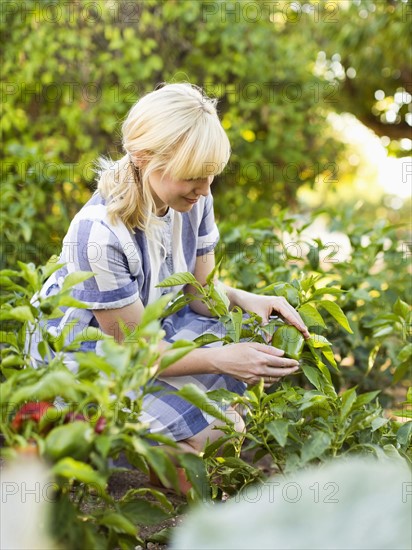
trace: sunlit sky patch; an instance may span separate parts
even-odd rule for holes
[[[370,186],[377,184],[385,193],[396,195],[402,198],[406,198],[411,196],[412,184],[412,156],[404,157],[400,159],[388,156],[388,153],[385,147],[387,140],[378,137],[351,114],[341,114],[343,115],[332,114],[329,117],[331,123],[338,132],[344,142],[351,143],[354,148],[359,150],[359,155],[362,159],[361,162],[370,164],[371,172],[376,171],[376,181],[367,182]],[[411,140],[405,138],[402,144],[407,151],[409,149]],[[349,157],[349,162],[356,164],[357,159]]]

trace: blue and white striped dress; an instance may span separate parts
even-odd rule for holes
[[[176,293],[180,288],[156,288],[157,284],[173,273],[188,271],[193,273],[197,257],[212,252],[220,239],[214,217],[212,196],[201,197],[189,212],[180,213],[170,208],[164,217],[155,217],[149,235],[139,230],[129,231],[123,223],[111,224],[108,218],[105,201],[97,191],[74,218],[63,241],[62,251],[58,261],[65,264],[46,281],[40,293],[42,297],[51,296],[61,288],[68,274],[81,271],[92,271],[94,276],[72,288],[72,296],[86,304],[89,308],[62,307],[65,316],[47,321],[47,330],[56,337],[67,324],[77,319],[70,331],[66,343],[70,343],[77,335],[91,326],[99,326],[91,310],[120,308],[133,303],[140,298],[144,306],[156,300],[163,294],[171,291]],[[149,425],[152,433],[165,435],[177,441],[187,439],[207,427],[214,418],[175,395],[163,391],[145,396],[141,420]],[[162,326],[166,333],[165,339],[170,342],[182,339],[191,340],[206,332],[222,335],[223,326],[215,319],[199,315],[187,307],[165,319]],[[168,377],[157,377],[156,385],[172,391],[180,388],[187,383],[194,383],[204,391],[225,388],[240,394],[244,392],[245,384],[228,375],[203,374],[194,376]],[[78,350],[101,352],[99,341],[84,341]],[[34,361],[42,362],[37,346],[35,334],[30,352]],[[74,357],[68,353],[67,362],[69,367],[76,368]]]

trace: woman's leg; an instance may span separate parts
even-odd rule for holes
[[[206,445],[214,442],[224,434],[218,427],[225,425],[220,420],[216,419],[206,428],[197,434],[185,440],[178,442],[179,446],[186,452],[198,453],[202,451]],[[227,416],[234,424],[233,426],[234,430],[241,433],[245,431],[245,425],[242,417],[234,408],[230,407],[224,412]]]
[[[206,444],[212,443],[224,434],[218,427],[225,425],[220,420],[216,419],[206,428],[197,434],[185,440],[178,442],[180,450],[184,452],[198,454],[205,448]],[[245,432],[245,425],[242,417],[236,410],[229,406],[225,413],[228,417],[234,423],[233,427],[235,431],[241,433]],[[179,481],[179,488],[185,496],[192,486],[186,477],[184,469],[180,467],[177,468],[177,473]],[[160,481],[155,474],[151,470],[150,479],[155,486],[161,486]],[[173,449],[172,453],[177,452]]]

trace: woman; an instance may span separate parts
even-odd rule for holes
[[[41,293],[46,296],[60,289],[67,274],[78,271],[94,271],[94,276],[73,288],[73,296],[87,304],[88,309],[66,308],[64,317],[49,321],[48,331],[58,333],[75,318],[79,321],[68,335],[71,341],[79,331],[91,326],[100,327],[106,333],[121,341],[120,319],[128,325],[139,323],[145,306],[170,290],[155,288],[158,283],[173,273],[190,271],[201,284],[206,284],[206,278],[215,265],[214,251],[219,235],[214,219],[211,187],[214,177],[223,170],[229,159],[230,145],[216,112],[216,101],[205,97],[199,88],[186,84],[170,84],[145,95],[131,109],[122,127],[123,147],[127,155],[113,164],[101,158],[97,191],[74,218],[64,240],[60,261],[66,265],[51,276]],[[176,389],[191,381],[205,391],[223,388],[242,394],[247,384],[256,384],[262,377],[267,385],[298,370],[298,361],[282,357],[283,351],[258,343],[239,343],[220,347],[205,347],[196,349],[163,371],[157,382],[167,389]],[[207,440],[212,441],[221,435],[215,419],[174,395],[165,395],[146,395],[142,420],[149,423],[151,431],[172,437],[186,451],[200,451]],[[179,339],[192,339],[202,333],[220,329],[219,324],[200,301],[196,301],[165,320],[166,341],[161,342],[164,350],[169,342]],[[265,323],[274,310],[308,337],[308,331],[299,315],[284,298],[256,295],[224,286],[231,305],[259,314]],[[244,428],[240,415],[230,408],[229,413],[239,432]],[[84,342],[81,349],[99,351],[99,342]]]

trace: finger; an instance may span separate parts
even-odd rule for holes
[[[264,378],[264,383],[268,384],[272,384],[279,381],[280,379],[280,377],[270,376],[266,378]]]
[[[284,355],[284,350],[268,345],[254,342],[255,343],[251,343],[251,346],[255,349],[262,352],[266,353],[266,354],[278,357]]]
[[[275,356],[267,354],[265,358],[265,362],[268,367],[290,368],[291,367],[299,367],[299,363],[297,360],[284,357]]]
[[[306,331],[308,330],[303,320],[298,313],[294,308],[288,304],[289,307],[285,308],[285,313],[283,314],[285,318],[286,319],[297,328],[302,331]]]
[[[298,312],[289,304],[285,298],[278,303],[280,304],[273,308],[275,310],[282,314],[283,317],[299,330],[306,336],[304,337],[309,337],[309,332],[302,318]]]
[[[310,336],[308,329],[299,314],[292,307],[292,309],[287,311],[287,312],[282,313],[282,314],[286,321],[290,324],[294,326],[307,338]]]
[[[283,368],[271,367],[269,372],[266,371],[264,375],[262,376],[266,379],[271,378],[278,378],[283,377],[296,372],[299,370],[299,367],[285,367]]]

